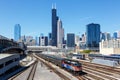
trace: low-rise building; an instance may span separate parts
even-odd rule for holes
[[[120,40],[105,40],[107,41],[102,40],[99,45],[100,45],[100,53],[105,55],[116,54],[120,54]]]
[[[22,36],[20,40],[17,42],[25,42],[23,43],[27,46],[35,46],[36,44],[36,40],[32,38],[34,37],[30,36]]]

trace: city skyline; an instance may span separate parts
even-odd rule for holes
[[[101,31],[104,32],[108,32],[112,33],[117,30],[119,31],[120,30],[119,26],[120,26],[119,22],[120,20],[120,15],[119,17],[120,12],[119,10],[120,4],[119,6],[120,1],[116,0],[116,1],[103,0],[99,1],[95,0],[89,1],[83,0],[85,1],[80,0],[74,1],[73,0],[68,2],[63,0],[59,1],[55,0],[51,1],[44,0],[38,1],[40,0],[35,1],[29,0],[24,1],[24,0],[19,1],[13,0],[10,1],[6,0],[7,1],[1,0],[0,3],[0,25],[1,26],[0,33],[2,35],[11,38],[15,37],[14,36],[13,31],[14,33],[14,25],[16,24],[20,24],[22,29],[22,31],[21,29],[22,35],[30,35],[35,37],[36,36],[40,36],[41,33],[44,33],[44,35],[48,35],[49,32],[51,32],[51,12],[52,4],[55,3],[56,3],[57,12],[61,19],[62,19],[64,30],[65,28],[65,37],[67,33],[74,33],[80,35],[84,33],[86,25],[90,23],[97,23],[101,25]],[[66,4],[67,3],[69,4]]]

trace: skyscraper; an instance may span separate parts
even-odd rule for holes
[[[101,41],[104,40],[105,42],[106,38],[105,33],[101,33]]]
[[[117,39],[117,32],[114,32],[113,34],[113,38],[116,39]]]
[[[48,37],[47,36],[43,37],[45,38],[45,46],[48,46]]]
[[[101,40],[105,40],[103,41],[107,40],[111,40],[111,36],[109,32],[103,32],[105,33],[101,33]]]
[[[14,40],[17,41],[21,38],[21,28],[20,24],[16,24],[14,28]]]
[[[59,19],[57,22],[57,47],[59,48],[63,48],[64,36],[64,29],[62,27],[62,21]]]
[[[44,37],[42,34],[39,38],[39,46],[45,46],[45,42]]]
[[[57,6],[53,5],[52,10],[52,46],[56,46],[57,47],[62,48],[63,45],[62,45],[64,41],[64,30],[62,26],[62,22],[57,15],[57,12],[56,7]]]
[[[39,39],[39,46],[48,46],[48,37],[46,36],[40,36]]]
[[[52,33],[49,33],[48,38],[48,45],[50,45],[51,47],[52,43]]]
[[[53,38],[52,37],[52,34],[50,32],[48,35],[49,39]]]
[[[100,37],[100,25],[98,24],[90,23],[92,24],[88,24],[86,27],[86,45],[88,48],[99,47]]]
[[[57,20],[58,18],[56,13],[57,11],[55,6],[53,4],[52,11],[52,46],[57,46]]]
[[[76,46],[79,46],[80,40],[80,39],[79,35],[76,35],[75,38],[75,42]]]
[[[117,38],[120,38],[120,31],[117,31]]]
[[[82,42],[86,42],[86,33],[85,33],[83,34],[82,35]]]
[[[111,40],[111,34],[108,32],[105,33],[106,40]]]
[[[36,46],[38,46],[38,37],[36,35],[35,39],[36,43]]]
[[[73,33],[68,33],[67,36],[67,47],[75,47],[75,34]]]

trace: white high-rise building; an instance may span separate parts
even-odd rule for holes
[[[45,46],[45,41],[43,36],[39,37],[39,46]]]
[[[118,33],[117,37],[120,38],[120,31],[117,31],[117,35]]]
[[[80,40],[80,39],[79,35],[76,35],[75,38],[75,42],[76,46],[79,46]]]
[[[86,33],[82,34],[82,42],[86,42],[86,34],[84,34]]]
[[[39,46],[48,46],[48,37],[46,36],[43,36],[39,37]]]
[[[57,47],[59,48],[63,48],[64,35],[64,29],[62,27],[62,21],[59,19],[57,22]]]

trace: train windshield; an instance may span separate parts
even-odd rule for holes
[[[82,65],[78,62],[71,62],[72,65],[76,66],[80,66]]]

